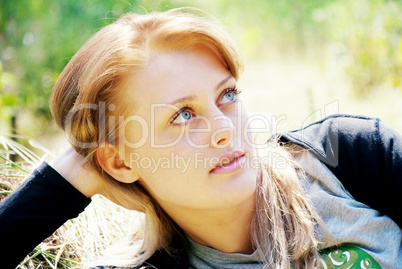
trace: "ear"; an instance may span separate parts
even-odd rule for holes
[[[106,172],[111,176],[118,181],[125,183],[132,183],[136,181],[139,177],[135,170],[125,164],[124,159],[121,159],[117,150],[114,146],[105,142],[100,145],[96,151],[96,157],[99,164],[105,172]]]

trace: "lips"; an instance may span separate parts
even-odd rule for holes
[[[245,161],[245,154],[241,151],[233,151],[223,154],[219,159],[213,166],[213,168],[210,172],[210,173],[215,174],[230,173],[242,168],[243,165]]]

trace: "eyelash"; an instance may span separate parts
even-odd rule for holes
[[[233,88],[224,90],[226,91],[224,92],[226,93],[231,91],[235,93],[236,93],[236,95],[240,94],[242,91],[236,87]]]
[[[188,103],[186,104],[179,110],[175,113],[170,123],[173,125],[182,125],[180,124],[175,124],[174,122],[179,116],[182,112],[187,110],[192,111],[194,111],[194,106],[192,104]]]
[[[230,92],[233,92],[236,98],[241,92],[241,90],[240,90],[236,87],[233,88],[229,88],[224,90],[224,91],[221,95],[222,97],[226,94]],[[238,100],[236,99],[233,101],[235,102]]]
[[[188,103],[181,108],[181,109],[175,113],[170,122],[173,125],[182,125],[173,123],[183,111],[189,110],[190,111],[194,111],[194,107],[192,104]],[[229,88],[224,90],[220,96],[221,99],[226,93],[233,92],[235,96],[236,100],[235,98],[232,102],[233,103],[237,101],[237,96],[242,92],[236,87],[232,88]]]

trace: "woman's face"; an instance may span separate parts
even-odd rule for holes
[[[209,49],[201,48],[193,51],[175,51],[159,53],[152,56],[145,67],[132,73],[124,85],[124,103],[134,109],[130,112],[131,117],[125,118],[120,130],[120,142],[124,147],[125,164],[133,169],[139,177],[139,181],[162,206],[166,205],[191,209],[215,209],[233,206],[252,197],[256,187],[257,168],[252,166],[255,155],[251,142],[250,133],[244,129],[247,119],[246,111],[239,100],[236,88],[236,81],[220,60]]]

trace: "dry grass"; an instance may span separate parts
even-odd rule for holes
[[[112,203],[104,197],[97,196],[93,198],[92,203],[76,218],[68,221],[61,227],[34,249],[21,263],[17,268],[31,269],[36,268],[83,268],[91,264],[106,248],[122,238],[127,236],[132,228],[138,227],[141,216],[139,213],[127,210]],[[6,136],[0,136],[0,202],[4,199],[23,182],[33,168],[45,160],[52,159],[52,154],[32,140],[26,140],[32,145],[41,150],[43,154],[39,156]],[[18,157],[18,161],[11,161],[13,155]],[[20,140],[25,138],[19,137]]]

